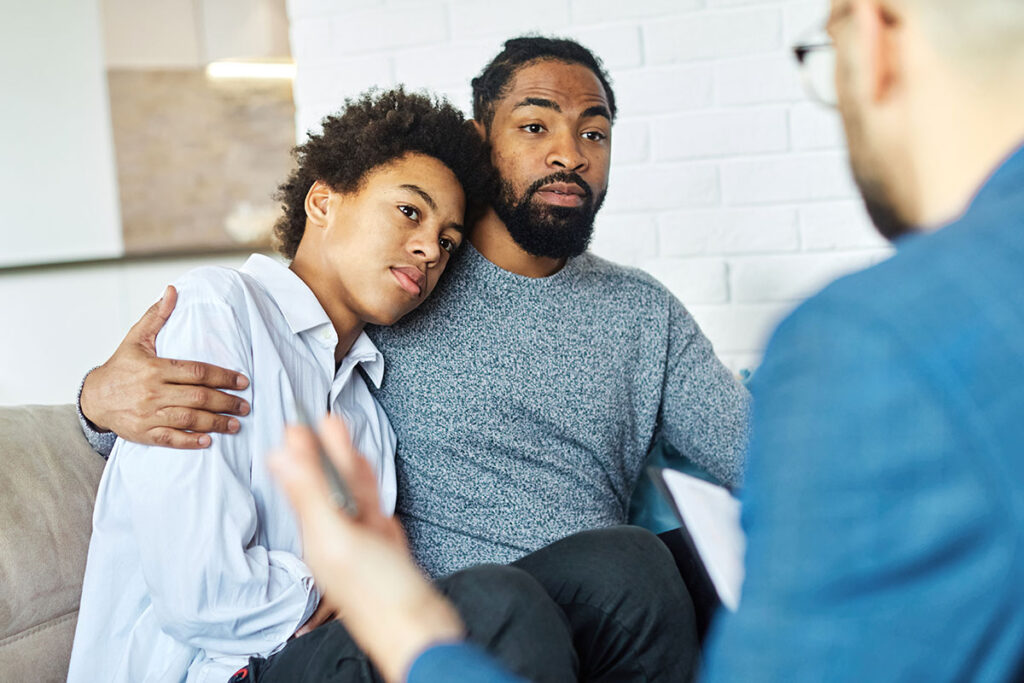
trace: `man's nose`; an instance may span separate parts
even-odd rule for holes
[[[548,166],[572,172],[581,172],[587,168],[589,162],[582,149],[579,138],[575,133],[567,132],[552,137],[552,144],[546,160]]]

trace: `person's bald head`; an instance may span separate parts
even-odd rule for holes
[[[837,98],[847,136],[853,173],[876,225],[888,238],[897,236],[917,226],[939,226],[962,212],[976,189],[1002,158],[1024,140],[1024,0],[832,0],[828,31],[835,46]]]
[[[986,78],[1008,75],[1017,79],[1024,78],[1021,68],[1024,63],[1024,0],[888,0],[888,4],[920,21],[922,32],[947,59],[950,64],[966,71],[974,71],[978,77]]]

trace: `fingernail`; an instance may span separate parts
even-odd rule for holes
[[[234,419],[230,419],[228,423],[228,428],[229,432],[234,433],[238,431],[240,427],[240,423]]]
[[[165,300],[167,297],[169,293],[170,289],[170,285],[167,285],[164,290],[161,296],[161,301]]]
[[[250,409],[249,404],[243,400],[239,402],[237,408],[237,412],[242,415],[247,415]]]
[[[239,375],[236,378],[236,388],[241,389],[245,389],[249,383],[247,378],[243,376]]]
[[[198,438],[198,442],[201,447],[208,447],[212,441],[210,435],[202,435]]]

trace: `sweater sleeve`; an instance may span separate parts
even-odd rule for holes
[[[666,367],[658,427],[660,435],[665,438],[684,456],[727,486],[736,488],[741,482],[748,436],[750,409],[749,393],[716,356],[711,344],[682,303],[670,294]]]
[[[86,373],[81,382],[78,391],[76,399],[76,407],[78,419],[84,435],[92,448],[101,456],[105,459],[108,458],[114,446],[117,437],[115,433],[107,431],[107,432],[100,431],[84,414],[81,407],[81,395],[85,379],[89,373]]]

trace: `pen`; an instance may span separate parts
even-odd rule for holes
[[[295,405],[296,420],[299,424],[310,428],[315,441],[321,466],[328,484],[331,499],[337,508],[351,517],[355,517],[358,513],[358,507],[349,487],[327,454],[314,427],[310,423],[309,419],[297,401]]]

